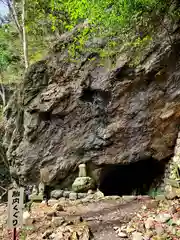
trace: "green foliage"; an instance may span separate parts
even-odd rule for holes
[[[176,225],[174,221],[172,220],[174,219],[171,219],[166,223],[170,226]]]
[[[22,43],[20,39],[19,34],[13,21],[8,15],[7,18],[6,24],[1,24],[0,27],[0,71],[3,76],[3,82],[8,83],[16,83],[22,81],[22,75],[24,71],[24,65]],[[26,29],[28,36],[28,40],[29,60],[31,64],[43,58],[48,48],[49,41],[48,36],[53,32],[47,30],[51,28],[50,20],[47,20],[47,16],[45,12],[49,5],[48,1],[39,1],[26,0],[26,10],[27,8],[25,19],[26,17]],[[21,25],[21,1],[16,1],[16,9],[18,18]],[[2,76],[1,79],[2,82]]]
[[[173,7],[172,3],[165,0],[76,0],[26,0],[26,8],[25,25],[28,37],[29,62],[33,63],[39,60],[45,56],[50,43],[62,33],[72,30],[78,24],[86,23],[84,27],[80,29],[71,43],[64,47],[68,48],[69,56],[77,61],[84,52],[97,52],[104,59],[108,58],[113,60],[122,50],[123,45],[124,50],[137,49],[133,62],[134,66],[141,61],[141,56],[140,52],[151,43],[156,28],[163,24],[163,20],[165,15],[172,21],[176,21],[180,17],[180,13],[177,9]],[[11,82],[20,80],[23,69],[23,57],[22,44],[12,21],[5,25],[5,26],[0,28],[0,67],[4,74],[4,78]],[[103,48],[96,45],[86,47],[86,43],[95,38],[106,39],[106,43]],[[16,7],[20,24],[21,22],[21,1],[16,0]],[[18,61],[14,61],[13,56],[21,57]],[[8,29],[7,33],[4,27]],[[166,28],[167,32],[170,30]]]
[[[154,198],[158,195],[161,195],[162,194],[162,190],[158,188],[151,188],[148,193],[148,195],[152,197],[153,198]]]
[[[165,14],[169,16],[170,18],[175,20],[175,16],[178,16],[179,13],[174,13],[175,11],[170,9],[171,4],[164,0],[121,0],[117,1],[113,0],[63,0],[50,0],[50,8],[54,11],[61,12],[65,11],[68,21],[60,21],[61,29],[71,30],[78,24],[83,22],[86,20],[88,24],[79,34],[74,41],[74,46],[69,46],[69,53],[74,57],[78,57],[77,51],[83,51],[86,41],[95,37],[106,38],[109,43],[111,42],[107,48],[102,51],[98,49],[101,53],[101,57],[113,56],[114,52],[117,52],[117,38],[116,41],[111,40],[119,35],[119,40],[129,44],[129,47],[135,48],[144,47],[144,45],[149,44],[152,39],[151,35],[155,26],[159,26]],[[54,23],[58,23],[56,16],[51,14],[52,29],[54,30],[59,27]],[[138,60],[135,61],[137,64]]]
[[[17,46],[17,42],[16,40],[18,37],[17,33],[14,31],[13,27],[8,24],[7,24],[0,27],[0,67],[1,79],[1,83],[2,81],[5,83],[15,82],[17,78],[17,73],[20,71],[21,67],[20,61],[21,61],[20,51]],[[9,76],[11,75],[12,77]]]
[[[12,60],[12,56],[11,58],[12,53],[10,47],[9,49],[8,43],[7,41],[9,36],[8,35],[6,32],[7,29],[5,27],[1,27],[0,30],[0,68],[1,72],[5,70],[11,62]]]
[[[21,240],[26,240],[28,236],[28,231],[32,232],[33,230],[34,232],[34,227],[28,226],[23,226],[20,231],[20,235],[19,233],[20,237],[19,235],[20,239]]]

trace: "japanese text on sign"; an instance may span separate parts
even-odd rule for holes
[[[8,227],[10,228],[14,228],[21,227],[23,223],[23,202],[24,192],[24,188],[19,188],[17,189],[13,189],[8,191]]]

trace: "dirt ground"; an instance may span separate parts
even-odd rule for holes
[[[133,216],[134,216],[141,206],[143,202],[137,201],[133,201],[129,203],[120,203],[112,201],[103,201],[97,204],[95,203],[87,204],[89,205],[85,207],[81,207],[86,211],[82,212],[79,212],[78,215],[82,215],[83,219],[87,221],[90,228],[91,229],[93,238],[91,239],[98,240],[118,240],[121,238],[114,232],[114,227],[118,226],[119,227],[123,224],[129,222]]]
[[[141,207],[145,200],[133,200],[129,202],[123,202],[119,199],[109,199],[107,200],[105,199],[100,201],[80,204],[76,204],[64,202],[61,203],[64,208],[64,211],[60,212],[60,216],[62,216],[68,219],[73,217],[80,216],[87,222],[90,228],[92,235],[91,239],[98,240],[119,240],[121,239],[114,230],[114,227],[118,226],[119,227],[123,224],[129,222],[136,213]],[[48,221],[43,220],[45,215],[52,210],[52,206],[47,207],[40,204],[34,204],[32,211],[32,218],[35,220],[33,224],[34,230],[28,232],[28,237],[24,239],[42,239],[42,234],[47,230],[49,225]],[[1,240],[11,239],[7,235],[7,230],[4,229],[5,225],[1,223],[6,220],[7,214],[5,205],[0,205],[0,233],[1,231],[0,238]]]

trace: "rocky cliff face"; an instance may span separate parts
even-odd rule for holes
[[[6,157],[6,153],[5,150],[2,145],[2,141],[4,133],[4,129],[2,121],[0,124],[0,197],[4,192],[4,188],[5,188],[9,185],[10,181],[10,176],[8,162]]]
[[[51,179],[55,182],[62,182],[66,178],[66,185],[73,180],[79,163],[86,162],[90,173],[96,176],[99,168],[105,163],[127,163],[135,161],[142,157],[150,155],[157,160],[165,159],[172,154],[180,122],[180,57],[179,53],[180,41],[178,26],[171,37],[171,43],[163,33],[160,40],[152,45],[147,52],[142,53],[142,62],[136,67],[130,67],[131,59],[122,55],[117,58],[114,68],[108,69],[100,64],[100,59],[96,53],[82,55],[77,63],[67,62],[67,50],[56,50],[46,59],[35,64],[30,67],[24,79],[24,84],[21,94],[21,104],[17,105],[17,93],[10,101],[5,112],[6,118],[6,133],[4,139],[4,145],[7,150],[7,156],[11,165],[16,167],[18,175],[25,181],[34,182],[38,181],[40,167],[48,165],[51,171]],[[58,46],[62,43],[65,39],[60,42]]]

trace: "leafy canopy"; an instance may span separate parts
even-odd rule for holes
[[[144,47],[152,38],[152,33],[157,25],[160,25],[165,15],[171,17],[171,19],[178,15],[175,11],[171,9],[172,2],[165,0],[80,0],[26,0],[25,26],[28,37],[28,46],[30,63],[40,60],[46,53],[51,42],[57,38],[60,34],[73,29],[78,24],[87,21],[88,25],[80,31],[78,35],[74,38],[74,42],[68,47],[71,55],[75,56],[77,52],[81,53],[85,48],[85,43],[90,40],[95,38],[106,39],[106,45],[104,49],[95,49],[100,52],[102,57],[110,56],[119,51],[120,48],[125,42],[127,47],[133,46],[135,47],[140,46]],[[13,76],[22,72],[22,66],[21,61],[18,60],[19,65],[15,64],[16,56],[22,58],[22,45],[14,26],[12,19],[8,16],[5,25],[1,25],[0,30],[0,67],[1,71],[10,71]],[[19,20],[21,24],[21,0],[15,0]],[[92,51],[92,48],[86,48],[86,50]]]
[[[80,22],[88,19],[89,25],[90,23],[94,32],[101,34],[111,32],[111,34],[115,32],[121,31],[124,29],[130,28],[134,25],[134,21],[136,20],[135,24],[137,24],[140,19],[140,16],[145,16],[146,13],[150,13],[156,11],[156,10],[160,13],[166,12],[170,5],[164,0],[118,0],[120,1],[112,0],[55,0],[51,0],[50,6],[52,10],[60,11],[64,11],[68,17],[68,21],[64,21],[60,22],[65,26],[66,29],[71,29],[75,26]],[[56,18],[55,16],[52,17]]]
[[[18,51],[17,49],[16,51],[16,45],[13,46],[12,44],[9,44],[14,41],[14,37],[18,34],[12,32],[12,30],[8,24],[0,27],[0,67],[1,79],[3,75],[4,77],[4,72],[9,70],[10,67],[12,71],[16,69],[18,63],[19,66],[20,57]],[[8,79],[9,81],[7,82],[10,82],[10,79]],[[2,79],[1,80],[2,82]]]
[[[138,43],[145,38],[144,43],[148,39],[150,39],[149,34],[155,26],[159,25],[163,19],[164,15],[170,15],[170,7],[172,3],[165,0],[96,0],[50,0],[50,7],[52,11],[49,15],[52,23],[52,29],[55,30],[60,24],[62,29],[67,30],[71,30],[78,24],[86,20],[88,21],[89,26],[84,29],[74,41],[75,46],[71,46],[70,50],[75,52],[75,49],[82,49],[87,39],[91,39],[94,37],[106,38],[108,43],[108,49],[117,49],[117,38],[120,42],[127,41],[133,41],[138,39]],[[64,12],[66,17],[65,19],[58,19],[52,12]]]

